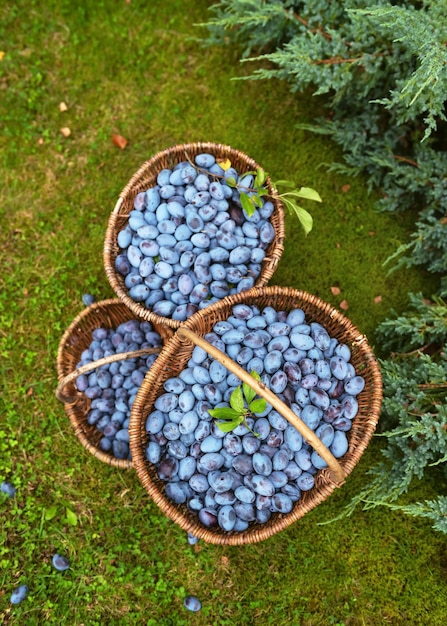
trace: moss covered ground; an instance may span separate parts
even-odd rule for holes
[[[206,20],[209,3],[204,0],[166,0],[162,3],[133,0],[4,0],[0,9],[0,480],[12,480],[18,489],[15,499],[0,498],[0,623],[17,626],[60,624],[69,626],[118,624],[227,626],[240,625],[444,625],[447,618],[445,537],[431,530],[429,523],[381,508],[328,524],[366,481],[368,469],[380,453],[380,440],[374,440],[344,487],[293,526],[261,544],[236,548],[187,544],[185,533],[167,519],[148,498],[133,472],[120,471],[99,462],[80,447],[60,403],[55,398],[57,345],[64,330],[82,309],[82,293],[93,293],[98,300],[112,295],[102,264],[102,247],[108,217],[122,188],[139,166],[157,151],[178,143],[203,140],[229,144],[252,155],[275,179],[289,179],[318,190],[325,202],[311,206],[315,229],[305,238],[295,219],[288,217],[286,249],[272,283],[308,290],[338,307],[344,299],[348,304],[347,314],[375,346],[374,328],[394,310],[405,309],[408,291],[430,293],[429,277],[414,270],[387,274],[382,263],[412,231],[412,216],[378,215],[364,181],[328,173],[323,164],[342,158],[339,152],[327,139],[295,129],[296,122],[310,122],[321,104],[308,94],[290,95],[286,84],[230,80],[243,73],[237,49],[205,49],[193,39],[201,33],[194,24]],[[29,584],[30,596],[19,606],[9,604],[10,592],[20,583]],[[67,554],[73,566],[63,575],[50,567],[54,552]],[[186,594],[198,595],[204,605],[200,613],[190,614],[181,604]],[[412,496],[421,499],[436,494],[436,484],[426,481],[416,486]],[[111,142],[113,132],[129,140],[123,151]]]

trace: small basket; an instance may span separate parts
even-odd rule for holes
[[[366,339],[347,318],[331,306],[315,296],[291,288],[279,287],[261,287],[228,297],[197,313],[184,323],[161,352],[156,362],[144,379],[133,405],[129,427],[130,443],[134,467],[142,484],[150,496],[166,515],[185,530],[206,541],[214,544],[237,545],[259,542],[286,528],[327,498],[346,478],[360,459],[374,432],[379,418],[382,394],[382,381],[378,363]],[[231,371],[251,386],[290,421],[328,464],[327,468],[317,471],[315,485],[310,491],[304,492],[289,514],[274,514],[266,524],[254,524],[243,532],[226,532],[219,528],[208,529],[201,524],[196,515],[184,505],[177,505],[168,499],[164,491],[164,483],[158,478],[155,467],[144,458],[148,439],[144,424],[157,398],[163,391],[163,384],[168,378],[178,375],[187,364],[195,345],[199,345],[220,361]],[[282,401],[263,385],[258,385],[254,379],[224,354],[220,353],[203,339],[218,321],[226,320],[234,305],[239,303],[255,305],[261,309],[268,306],[287,311],[300,307],[304,312],[308,323],[313,321],[322,324],[331,336],[348,345],[351,350],[351,361],[357,373],[365,379],[365,387],[358,398],[359,410],[348,433],[349,449],[341,459],[335,459],[312,432],[313,440],[309,437],[309,429]]]
[[[125,285],[124,278],[115,268],[115,261],[120,251],[117,241],[117,235],[126,225],[136,195],[152,186],[156,185],[157,174],[163,169],[174,167],[177,163],[193,158],[200,153],[207,152],[218,158],[228,158],[234,168],[241,173],[256,170],[260,167],[254,160],[242,152],[226,145],[211,143],[200,142],[178,145],[159,152],[141,166],[121,192],[118,200],[109,218],[104,245],[103,257],[105,270],[111,286],[116,294],[136,316],[152,322],[163,324],[175,329],[180,327],[183,322],[154,314],[147,307],[131,298]],[[284,220],[284,208],[268,176],[265,184],[275,208],[271,217],[270,221],[275,231],[275,238],[266,251],[266,255],[261,264],[261,272],[256,281],[255,286],[265,286],[273,275],[284,250],[285,227]]]
[[[75,384],[77,377],[81,374],[111,362],[160,352],[161,348],[142,349],[138,351],[113,355],[94,362],[77,369],[82,353],[91,343],[93,330],[97,328],[116,328],[120,324],[136,317],[119,299],[109,299],[93,304],[82,311],[73,321],[63,335],[59,344],[57,359],[58,385],[56,391],[56,397],[64,403],[66,412],[73,427],[76,435],[84,447],[97,458],[110,465],[123,469],[132,467],[132,460],[114,458],[113,453],[107,453],[100,448],[99,444],[102,434],[94,425],[90,425],[87,420],[90,405],[90,401],[83,393],[78,391]],[[164,344],[173,334],[171,330],[164,325],[153,324],[153,328],[160,336]]]

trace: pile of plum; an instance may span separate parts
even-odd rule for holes
[[[118,459],[131,459],[128,428],[132,406],[145,375],[157,357],[157,353],[147,356],[128,358],[103,365],[89,373],[81,374],[76,381],[76,388],[85,394],[91,401],[87,419],[88,424],[93,425],[103,434],[98,445],[103,451],[111,454]],[[111,355],[130,352],[146,348],[162,347],[162,339],[149,322],[132,319],[122,323],[115,329],[97,328],[93,330],[91,343],[82,353],[77,368]]]
[[[220,526],[224,531],[244,531],[252,522],[266,523],[274,513],[288,514],[304,492],[313,488],[316,473],[327,464],[283,416],[268,403],[264,411],[247,417],[245,421],[229,432],[223,432],[208,410],[228,406],[231,395],[242,382],[200,347],[195,346],[186,368],[176,376],[166,380],[145,423],[147,438],[145,453],[147,461],[155,466],[159,477],[164,483],[167,497],[197,513],[199,521],[206,527]],[[269,306],[262,309],[245,304],[236,304],[228,318],[218,322],[204,338],[250,372],[258,372],[262,382],[278,396],[313,431],[337,459],[348,451],[347,433],[358,410],[357,396],[362,392],[365,382],[352,365],[350,348],[330,335],[320,323],[306,321],[304,310],[278,311]]]
[[[201,308],[226,296],[252,288],[261,273],[261,266],[267,250],[275,238],[275,231],[270,219],[274,209],[273,203],[261,196],[258,200],[260,205],[250,216],[241,208],[240,193],[255,194],[253,174],[239,174],[233,167],[223,170],[212,154],[203,153],[195,156],[195,163],[184,160],[171,169],[163,169],[158,173],[156,185],[136,195],[133,209],[129,214],[126,226],[116,235],[120,251],[115,260],[115,268],[123,277],[130,298],[142,304],[158,315],[182,321]]]

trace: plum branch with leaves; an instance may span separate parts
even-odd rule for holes
[[[296,198],[303,199],[319,202],[323,202],[317,190],[307,187],[302,187],[297,190],[294,182],[285,180],[279,180],[271,183],[275,191],[274,195],[283,202],[292,216],[295,213],[303,228],[306,235],[311,231],[313,224],[313,220],[311,214],[297,203]],[[238,183],[233,177],[226,178],[227,185],[239,190],[241,206],[250,217],[257,208],[261,208],[263,203],[262,197],[270,195],[268,189],[264,186],[267,178],[267,173],[261,167],[254,171],[245,172]],[[281,186],[291,189],[280,193],[276,189]]]
[[[229,432],[241,424],[242,424],[256,436],[260,436],[252,430],[246,420],[251,415],[262,413],[266,410],[267,403],[264,398],[256,398],[256,392],[245,382],[234,389],[229,399],[230,406],[226,407],[220,407],[208,410],[209,414],[216,420],[216,424],[221,431],[225,432]],[[259,374],[255,371],[249,372],[253,378],[259,381],[261,380]]]
[[[297,190],[294,182],[285,180],[272,181],[273,195],[265,186],[268,174],[262,167],[256,170],[248,171],[240,175],[238,180],[232,176],[213,174],[216,178],[224,179],[227,185],[238,190],[241,206],[249,218],[257,208],[261,208],[263,204],[262,197],[272,195],[283,202],[291,215],[295,213],[306,235],[313,229],[313,219],[311,214],[297,203],[296,198],[301,199],[322,202],[322,199],[317,191],[309,187],[301,187]],[[218,164],[225,172],[233,166],[228,158],[215,159]],[[191,165],[199,171],[209,174],[209,172],[199,167],[192,159],[188,159]],[[278,187],[286,187],[289,191],[278,192]]]

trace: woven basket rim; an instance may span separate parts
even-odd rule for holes
[[[109,282],[116,296],[139,317],[165,325],[173,329],[179,328],[184,322],[166,317],[159,316],[146,307],[130,298],[122,278],[117,271],[114,264],[117,249],[116,236],[120,228],[120,220],[127,215],[123,205],[127,197],[132,199],[132,193],[145,180],[154,176],[155,168],[160,172],[160,164],[176,157],[175,162],[183,159],[188,152],[194,155],[204,151],[221,156],[230,156],[234,159],[242,159],[247,166],[245,171],[254,170],[261,167],[254,159],[247,154],[226,144],[209,142],[191,142],[173,145],[163,150],[159,151],[141,165],[121,191],[114,208],[109,217],[103,248],[103,264]],[[267,284],[276,270],[284,250],[285,226],[284,207],[268,175],[265,183],[270,193],[269,197],[275,206],[273,217],[275,232],[275,238],[268,250],[268,254],[261,264],[261,272],[255,283],[256,288]]]
[[[327,468],[316,473],[316,485],[312,491],[305,492],[288,515],[278,515],[265,524],[254,524],[245,531],[237,533],[226,533],[219,528],[207,530],[184,505],[174,505],[164,493],[163,483],[157,478],[154,467],[144,457],[144,446],[146,439],[144,428],[145,419],[153,406],[153,401],[162,390],[161,386],[166,378],[177,374],[181,359],[183,363],[192,350],[192,344],[177,332],[162,350],[156,363],[143,381],[133,406],[129,428],[130,442],[134,467],[143,486],[149,495],[166,515],[185,530],[210,543],[226,545],[240,545],[262,541],[286,528],[327,498],[337,488]],[[321,299],[306,292],[288,287],[271,286],[252,289],[243,293],[227,297],[194,315],[184,323],[184,327],[195,331],[202,326],[208,329],[235,304],[245,302],[252,304],[263,301],[280,310],[285,308],[276,302],[289,301],[289,308],[302,308],[306,314],[306,320],[319,315],[318,322],[323,317],[337,327],[337,334],[333,329],[328,331],[332,337],[336,335],[351,347],[359,374],[366,376],[367,385],[361,395],[359,414],[353,419],[353,427],[347,435],[350,442],[348,453],[337,461],[342,465],[346,479],[359,461],[375,430],[380,414],[382,394],[382,381],[378,362],[366,338],[346,316]]]
[[[74,354],[81,354],[79,348],[72,354],[76,338],[80,333],[81,339],[87,331],[83,326],[88,325],[93,318],[102,323],[103,327],[113,327],[111,324],[113,316],[117,313],[127,319],[138,319],[133,312],[129,310],[119,298],[110,298],[94,303],[77,314],[63,334],[58,345],[56,363],[58,386],[67,376],[73,372]],[[120,469],[130,469],[133,465],[130,459],[118,459],[111,454],[104,451],[92,442],[89,437],[89,432],[95,430],[87,424],[86,419],[90,403],[83,393],[76,391],[72,382],[70,387],[74,390],[73,401],[63,403],[67,415],[77,437],[84,448],[91,454],[103,462]],[[163,326],[152,323],[154,328],[161,336],[164,343],[172,335],[172,331]],[[84,349],[88,344],[82,344]]]

